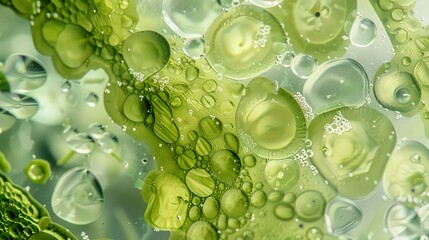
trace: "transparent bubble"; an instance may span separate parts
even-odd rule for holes
[[[17,54],[10,56],[6,59],[5,64],[2,71],[3,71],[7,78],[10,86],[13,91],[17,93],[26,93],[34,90],[41,87],[45,83],[47,78],[47,74],[45,69],[38,60],[30,56]]]
[[[65,81],[61,86],[61,90],[65,93],[69,92],[71,90],[72,86],[70,82],[69,81]]]
[[[88,106],[91,107],[95,107],[98,103],[99,99],[98,95],[92,92],[90,93],[85,97],[85,101]]]
[[[15,123],[16,122],[16,118],[8,112],[4,110],[3,109],[2,111],[0,107],[0,134],[6,131],[12,127]]]
[[[316,59],[308,55],[304,54],[300,54],[293,58],[293,59],[291,63],[291,69],[293,73],[297,76],[301,78],[306,79],[316,70],[318,64]]]
[[[374,42],[377,32],[376,26],[375,26],[374,22],[369,19],[365,18],[358,18],[354,23],[351,30],[350,35],[350,39],[353,44],[360,47],[364,47],[368,46]]]
[[[96,220],[102,212],[104,201],[103,191],[100,184],[97,179],[89,170],[81,168],[74,168],[63,174],[58,181],[53,192],[51,202],[54,213],[62,219],[71,223],[81,225],[90,223]]]

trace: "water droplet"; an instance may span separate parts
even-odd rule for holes
[[[72,150],[82,154],[86,154],[91,153],[95,146],[95,143],[94,139],[87,134],[85,133],[78,133],[76,134],[72,134],[68,136],[67,135],[66,141],[69,146]]]
[[[222,197],[221,202],[221,208],[224,214],[231,218],[235,218],[243,216],[243,215],[247,212],[249,204],[249,200],[247,197],[241,190],[237,189],[231,189],[227,191],[226,191]]]
[[[98,103],[99,99],[97,95],[94,93],[92,92],[90,93],[85,97],[85,101],[88,106],[91,107],[95,107]]]
[[[199,59],[203,57],[204,57],[204,39],[202,38],[191,38],[186,40],[183,46],[183,52],[188,56],[191,58],[195,59]]]
[[[104,199],[102,188],[96,177],[88,170],[81,168],[74,168],[63,174],[56,184],[53,194],[51,202],[54,213],[62,219],[71,223],[80,225],[92,223],[99,217],[103,209]]]
[[[377,30],[375,25],[370,19],[364,18],[358,18],[354,23],[351,30],[350,35],[350,39],[353,44],[360,47],[364,47],[368,46],[373,43],[377,33]]]
[[[61,90],[65,93],[67,93],[71,90],[72,86],[70,82],[69,81],[65,81],[61,86]]]
[[[13,115],[16,119],[27,119],[31,117],[36,114],[39,108],[38,102],[34,99],[28,96],[24,95],[5,92],[0,92],[0,112],[6,111]]]
[[[306,79],[316,70],[318,64],[316,59],[308,55],[304,54],[300,54],[293,58],[291,65],[291,69],[293,73],[297,76],[301,78]]]

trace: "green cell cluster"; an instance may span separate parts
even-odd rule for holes
[[[66,229],[52,222],[46,209],[39,203],[31,197],[29,193],[20,187],[12,183],[7,177],[0,173],[0,226],[0,239],[11,239],[48,240],[71,240],[78,239]]]
[[[141,188],[141,195],[148,205],[144,217],[149,224],[157,229],[171,231],[171,239],[336,239],[326,231],[324,215],[327,204],[339,194],[354,199],[364,198],[374,191],[380,181],[389,156],[396,142],[395,131],[389,119],[375,109],[363,106],[368,89],[368,79],[362,67],[352,60],[327,60],[342,56],[349,42],[343,39],[350,31],[356,12],[356,1],[312,1],[296,0],[279,3],[281,8],[267,10],[244,4],[221,13],[208,28],[205,37],[205,59],[191,59],[174,49],[176,43],[160,32],[134,29],[138,21],[135,2],[122,0],[62,1],[17,1],[1,2],[30,20],[36,48],[42,53],[51,56],[57,71],[66,78],[78,78],[91,69],[100,68],[105,70],[109,77],[104,96],[106,110],[113,120],[137,140],[147,142],[156,158],[158,168],[148,173]],[[398,53],[392,61],[385,64],[374,84],[375,94],[382,106],[411,115],[418,108],[425,109],[424,103],[427,69],[425,51],[429,49],[429,42],[419,24],[405,10],[411,9],[414,1],[399,1],[382,0],[372,2],[388,31]],[[355,74],[342,86],[358,91],[350,102],[346,101],[348,93],[320,104],[319,115],[308,124],[306,118],[308,112],[295,95],[273,83],[271,79],[257,76],[270,68],[288,47],[293,47],[294,51],[311,55],[323,62],[308,88],[313,102],[319,102],[317,98],[326,98],[326,91],[316,95],[321,79],[330,86],[339,86],[338,82],[330,77],[346,68]],[[34,220],[38,239],[47,239],[64,231],[39,217]],[[413,189],[426,189],[421,176],[406,176],[412,184],[396,186],[394,180],[384,180],[397,187],[392,189],[392,195]],[[42,179],[39,169],[35,175],[30,165],[27,170],[29,178]],[[4,203],[14,207],[8,202],[24,199],[20,196],[10,196]],[[406,53],[401,48],[414,49],[413,56],[401,56]],[[39,210],[45,219],[50,219],[45,210]],[[2,186],[12,185],[4,177]],[[6,224],[8,233],[15,231]]]

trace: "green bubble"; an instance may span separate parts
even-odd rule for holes
[[[189,227],[189,228],[186,234],[186,239],[189,240],[197,240],[201,239],[210,240],[215,240],[219,239],[218,235],[215,229],[211,224],[204,221],[199,221],[194,223]]]
[[[212,68],[217,72],[225,76],[235,79],[242,79],[256,76],[270,68],[275,63],[275,56],[280,54],[284,51],[286,41],[285,34],[280,24],[273,15],[267,11],[252,5],[241,5],[222,13],[210,26],[205,35],[205,55]]]
[[[218,85],[217,84],[215,80],[211,79],[209,80],[207,80],[203,83],[202,88],[205,92],[210,93],[214,92],[216,89]]]
[[[250,201],[253,207],[260,208],[264,206],[267,200],[266,194],[262,191],[260,190],[256,190],[252,195]]]
[[[237,137],[233,134],[231,133],[225,133],[224,136],[224,141],[227,146],[235,153],[238,154],[239,152],[239,141]]]
[[[201,212],[200,208],[196,206],[192,206],[189,211],[188,214],[190,220],[194,222],[200,219],[201,213]]]
[[[308,137],[312,143],[311,149],[314,155],[309,158],[318,170],[337,190],[342,195],[353,199],[365,197],[373,191],[380,180],[389,156],[395,145],[396,141],[395,129],[389,119],[381,113],[374,109],[367,107],[362,107],[358,108],[342,108],[319,115],[312,121],[308,129]]]
[[[241,190],[237,189],[231,189],[227,191],[226,191],[222,197],[221,202],[221,208],[224,214],[225,213],[228,217],[232,218],[235,218],[243,216],[247,211],[249,206],[249,200],[248,198]]]
[[[130,68],[135,72],[143,73],[145,77],[147,77],[156,73],[162,69],[166,65],[169,60],[170,56],[170,48],[169,44],[165,38],[159,34],[155,32],[151,31],[144,31],[140,32],[137,32],[129,36],[124,42],[122,48],[122,52],[124,59],[128,66]]]
[[[221,121],[217,118],[212,118],[208,116],[203,118],[199,121],[199,122],[198,126],[202,136],[203,136],[207,139],[213,139],[219,136],[222,131],[222,125]]]
[[[323,216],[326,204],[326,200],[320,192],[311,190],[299,194],[297,198],[295,204],[295,209],[297,217],[305,221],[311,222],[315,221],[319,219]]]
[[[186,175],[185,179],[187,185],[191,191],[195,194],[200,197],[206,197],[212,194],[214,190],[215,184],[214,180],[211,175],[210,173],[203,169],[199,168],[194,168],[189,171]]]
[[[276,85],[273,82],[265,78],[256,78],[251,81],[247,87],[246,95],[241,98],[237,111],[236,121],[240,139],[245,146],[261,157],[272,159],[281,159],[289,156],[297,152],[304,144],[306,132],[306,127],[305,118],[302,110],[296,101],[288,92],[283,89],[278,89],[277,94],[274,90]]]
[[[219,212],[219,204],[215,197],[209,197],[205,200],[202,211],[205,219],[211,220],[215,219],[218,216]]]
[[[190,150],[185,150],[184,153],[179,156],[177,160],[179,167],[185,170],[189,169],[195,166],[195,165],[197,161],[196,156],[194,151]]]
[[[294,216],[294,211],[291,205],[290,205],[286,203],[281,203],[277,205],[274,210],[274,215],[281,220],[289,220],[293,218]]]
[[[176,141],[179,137],[179,133],[176,125],[171,121],[172,115],[171,110],[168,106],[162,99],[159,95],[152,95],[151,99],[151,103],[155,117],[154,123],[154,127],[153,131],[159,138],[168,143],[172,143]]]
[[[7,79],[3,72],[0,69],[0,92],[5,91],[10,91],[10,87]]]
[[[267,163],[265,167],[265,177],[266,181],[270,184],[273,189],[278,190],[287,190],[291,188],[297,184],[300,176],[300,167],[298,164],[298,162],[292,159],[286,159],[284,160],[273,160]]]
[[[58,35],[57,42],[56,40],[55,47],[56,53],[59,57],[61,59],[62,63],[71,68],[76,68],[81,66],[94,52],[95,48],[90,42],[88,37],[88,33],[81,27],[73,24],[67,24],[64,28]]]
[[[240,160],[236,154],[229,150],[225,149],[216,152],[211,156],[210,163],[210,170],[213,175],[218,179],[223,182],[231,182],[235,180],[238,176],[241,168]]]
[[[250,167],[250,168],[255,166],[256,164],[256,158],[252,155],[247,155],[243,157],[243,162],[246,167]]]
[[[49,178],[50,178],[52,173],[51,171],[50,164],[48,161],[40,159],[34,159],[30,161],[30,163],[26,166],[25,171],[25,173],[30,180],[35,183],[42,184],[46,183]]]
[[[196,153],[202,156],[205,156],[210,154],[212,150],[212,147],[210,143],[203,137],[198,137],[197,140],[195,149]]]

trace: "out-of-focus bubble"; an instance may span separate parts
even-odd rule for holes
[[[95,142],[93,138],[87,134],[85,133],[75,133],[77,134],[72,134],[67,137],[66,141],[69,146],[73,151],[83,154],[87,154],[93,151],[93,150],[95,146]]]
[[[51,202],[54,213],[59,217],[68,222],[79,225],[88,224],[96,220],[102,212],[104,201],[103,191],[100,184],[97,179],[89,170],[81,168],[73,168],[67,172],[58,180],[53,193]]]
[[[34,90],[40,87],[45,83],[47,78],[47,74],[45,69],[38,60],[30,56],[17,54],[9,56],[6,60],[3,71],[6,76],[11,88],[11,90],[17,93],[26,93]]]
[[[0,134],[6,131],[12,127],[15,123],[16,122],[16,118],[8,112],[0,109]]]
[[[39,110],[39,105],[37,101],[31,97],[19,94],[10,93],[6,92],[0,92],[0,112],[7,111],[11,114],[18,119],[27,119],[33,116]]]

